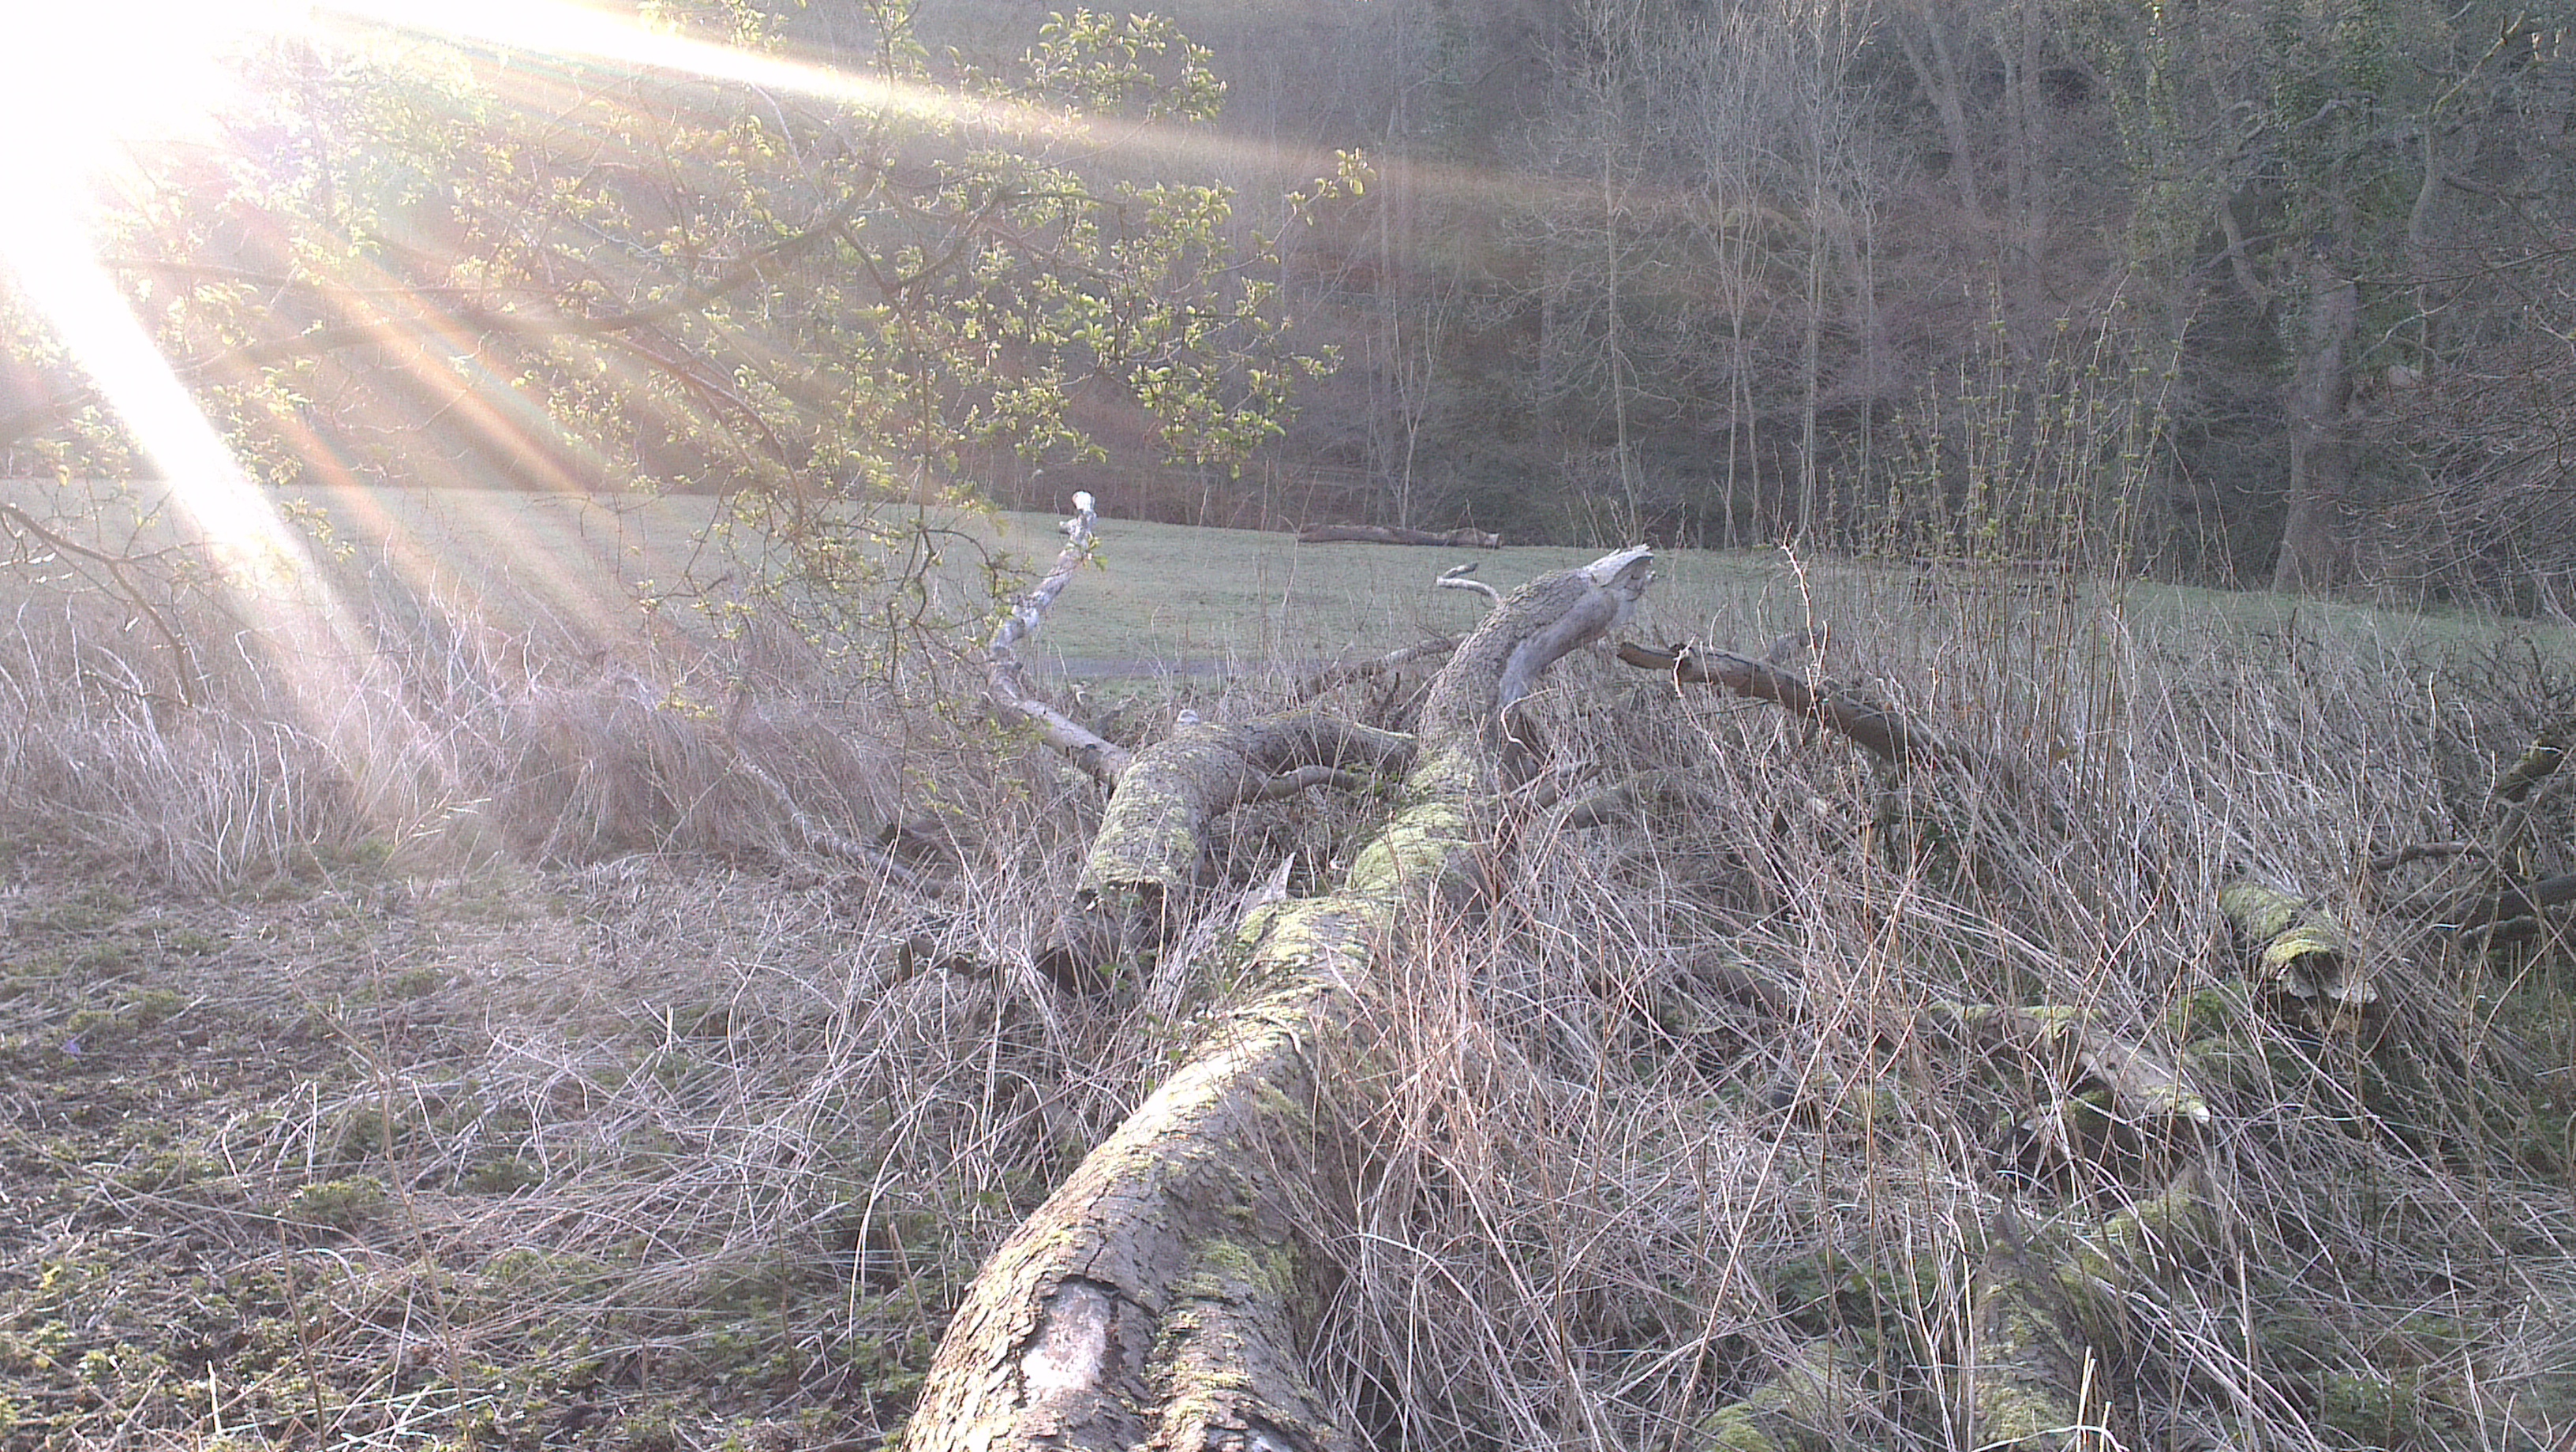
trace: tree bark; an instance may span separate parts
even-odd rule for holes
[[[2323,256],[2312,260],[2304,349],[2298,360],[2289,400],[2291,455],[2287,513],[2273,581],[2273,590],[2288,593],[2322,592],[2338,586],[2346,573],[2353,462],[2347,415],[2352,392],[2348,355],[2357,328],[2358,290],[2352,279],[2337,277]]]
[[[1279,986],[1225,1016],[1196,1052],[1007,1240],[977,1277],[935,1357],[904,1444],[917,1452],[1035,1448],[1333,1449],[1348,1445],[1306,1375],[1297,1347],[1333,1282],[1332,1262],[1301,1232],[1348,1214],[1348,1166],[1364,1153],[1349,1129],[1362,1078],[1348,1073],[1379,954],[1398,950],[1415,916],[1436,899],[1462,904],[1476,892],[1499,791],[1515,770],[1508,715],[1550,663],[1627,620],[1651,579],[1648,552],[1636,548],[1532,581],[1506,598],[1458,649],[1425,702],[1415,758],[1397,808],[1333,894],[1263,907],[1243,929],[1248,978]],[[1326,1092],[1318,1068],[1329,1063],[1341,1088]]]
[[[1327,784],[1356,785],[1345,767],[1398,770],[1413,756],[1414,739],[1309,712],[1277,716],[1246,724],[1195,722],[1138,755],[1118,779],[1114,796],[1089,849],[1060,942],[1037,955],[1040,970],[1060,987],[1078,991],[1107,986],[1113,964],[1158,949],[1172,937],[1187,893],[1210,879],[1204,835],[1208,822],[1240,805]]]
[[[2253,968],[2253,979],[2262,990],[2304,1001],[2322,1001],[2338,1010],[2359,1010],[2377,1001],[2379,996],[2343,927],[2329,913],[2292,894],[2247,878],[2221,888],[2218,903]]]

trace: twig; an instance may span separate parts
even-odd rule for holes
[[[30,535],[46,547],[90,561],[105,571],[121,596],[143,616],[173,654],[182,704],[193,706],[199,703],[199,676],[195,657],[180,635],[127,574],[128,559],[82,545],[43,525],[27,512],[11,504],[0,502],[0,527]]]

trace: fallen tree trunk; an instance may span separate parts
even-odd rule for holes
[[[910,1449],[1179,1448],[1327,1449],[1347,1445],[1305,1375],[1297,1348],[1332,1280],[1331,1264],[1298,1231],[1346,1212],[1349,1188],[1335,1168],[1361,1153],[1348,1131],[1350,1109],[1318,1084],[1318,1066],[1364,1050],[1350,1041],[1380,953],[1396,949],[1426,904],[1473,895],[1500,791],[1512,770],[1506,716],[1552,662],[1626,620],[1651,579],[1648,552],[1637,548],[1533,581],[1508,597],[1457,650],[1427,699],[1400,804],[1331,895],[1266,906],[1243,931],[1250,979],[1281,985],[1224,1017],[1196,1052],[999,1249],[976,1279],[935,1357],[904,1443]]]
[[[1460,548],[1497,549],[1502,544],[1499,534],[1465,528],[1439,532],[1386,526],[1342,525],[1306,526],[1299,534],[1299,543],[1354,542]]]

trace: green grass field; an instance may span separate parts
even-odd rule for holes
[[[1500,589],[1598,553],[1564,546],[1471,551],[1348,543],[1300,545],[1288,534],[1101,519],[1097,565],[1065,593],[1026,659],[1076,675],[1239,674],[1276,661],[1299,665],[1356,659],[1473,625],[1483,602],[1470,592],[1432,588],[1440,571],[1463,562]],[[390,564],[495,626],[604,644],[651,634],[636,604],[640,590],[728,579],[732,565],[698,543],[717,505],[706,498],[589,497],[439,489],[349,489],[279,497],[317,504],[338,548]],[[1665,550],[1637,634],[1660,642],[1688,638],[1744,649],[1819,623],[1874,653],[1906,654],[1918,643],[2003,624],[2002,616],[2058,609],[2043,582],[2015,576],[1919,578],[1919,570],[1764,550]],[[2135,581],[2113,587],[2097,580],[2080,592],[2086,609],[2111,602],[2137,629],[2261,636],[2293,627],[2390,643],[2476,637],[2499,624],[2474,612],[2389,610]],[[1061,547],[1053,515],[917,515],[897,509],[889,520],[924,519],[959,530],[1035,572]],[[980,588],[972,550],[959,541],[945,578],[956,602],[967,605]],[[2570,640],[2564,621],[2507,622],[2503,628],[2550,645]]]

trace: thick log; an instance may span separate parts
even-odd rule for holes
[[[2295,895],[2247,878],[2229,884],[2219,891],[2219,907],[2252,965],[2253,980],[2265,991],[2304,1001],[2321,1001],[2340,1009],[2359,1009],[2376,1002],[2379,996],[2342,925],[2331,915]]]
[[[1158,949],[1174,935],[1185,895],[1211,877],[1205,834],[1211,821],[1240,805],[1317,785],[1357,785],[1348,768],[1360,765],[1374,772],[1400,771],[1413,755],[1414,739],[1307,712],[1239,724],[1194,723],[1138,754],[1117,781],[1116,790],[1086,858],[1059,943],[1037,954],[1038,968],[1060,987],[1080,992],[1107,985],[1110,964]]]
[[[1413,546],[1498,549],[1502,541],[1498,534],[1466,528],[1438,532],[1386,526],[1345,525],[1306,526],[1299,534],[1299,543],[1359,542]]]
[[[1651,577],[1646,551],[1632,550],[1522,586],[1493,611],[1455,654],[1426,701],[1416,754],[1396,811],[1361,852],[1334,893],[1263,907],[1243,930],[1250,977],[1280,986],[1225,1016],[1199,1048],[1000,1248],[977,1277],[935,1357],[904,1443],[912,1452],[1003,1452],[1039,1448],[1333,1449],[1350,1444],[1322,1408],[1297,1354],[1315,1308],[1331,1288],[1331,1262],[1299,1233],[1348,1213],[1349,1187],[1334,1170],[1364,1153],[1348,1126],[1367,1106],[1340,1104],[1318,1086],[1319,1065],[1349,1063],[1379,952],[1401,943],[1414,916],[1434,899],[1462,900],[1477,891],[1499,784],[1508,776],[1498,719],[1550,663],[1628,617]],[[1354,1075],[1340,1075],[1341,1094],[1360,1094]]]

